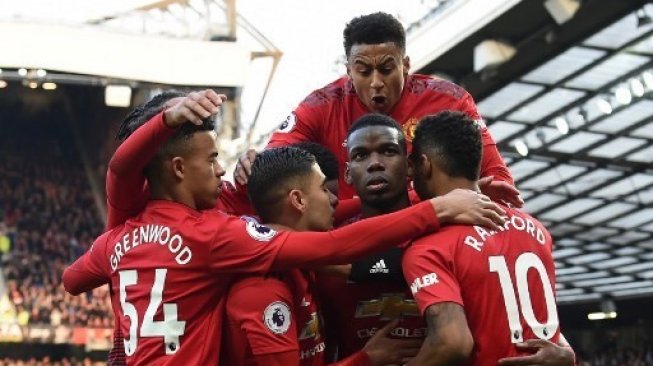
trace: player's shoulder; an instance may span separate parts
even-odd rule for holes
[[[441,246],[452,243],[470,233],[473,232],[473,226],[467,225],[451,224],[440,227],[440,229],[434,232],[416,239],[411,246],[428,246],[437,245]]]
[[[469,94],[464,88],[450,81],[440,78],[426,75],[416,74],[410,74],[407,78],[405,87],[409,94],[415,95],[423,98],[448,97],[452,98],[456,100],[460,100],[468,96]]]
[[[312,108],[323,106],[327,106],[330,104],[343,101],[347,95],[355,94],[352,84],[348,77],[344,76],[328,84],[321,88],[317,89],[312,92],[300,103],[300,107],[302,106]]]

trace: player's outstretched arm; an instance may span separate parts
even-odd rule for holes
[[[110,276],[106,259],[105,252],[107,238],[110,232],[108,232],[96,239],[91,248],[71,265],[65,269],[62,278],[62,282],[65,290],[72,295],[78,295],[84,292],[88,291],[106,284],[110,281]]]
[[[427,322],[428,334],[417,356],[407,363],[407,366],[427,366],[456,365],[461,364],[467,361],[471,355],[474,345],[474,341],[468,326],[464,311],[461,305],[451,302],[444,302],[428,306],[425,316]]]
[[[108,208],[106,229],[110,229],[123,223],[129,216],[140,211],[146,200],[144,188],[145,180],[143,169],[153,159],[160,148],[175,132],[176,128],[188,122],[201,125],[203,119],[217,113],[226,96],[217,94],[212,90],[208,89],[203,91],[191,93],[174,106],[155,116],[139,128],[120,145],[110,160],[107,175],[106,187]]]
[[[477,224],[497,230],[505,220],[501,216],[504,212],[498,205],[490,201],[488,197],[469,190],[457,189],[444,196],[434,198],[400,211],[363,220],[328,233],[294,232],[290,233],[281,247],[272,266],[274,270],[298,267],[311,267],[330,264],[346,264],[369,255],[401,244],[425,233],[437,230],[441,223]]]

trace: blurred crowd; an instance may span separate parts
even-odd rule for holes
[[[72,297],[61,288],[61,276],[65,266],[84,252],[92,243],[93,238],[101,232],[102,225],[84,169],[74,149],[73,139],[55,125],[43,121],[31,124],[31,128],[13,129],[2,122],[3,137],[0,143],[0,172],[0,258],[5,279],[5,292],[13,305],[16,319],[20,325],[37,324],[84,326],[109,328],[113,323],[108,288],[104,287],[84,296]]]
[[[59,361],[53,361],[48,357],[42,359],[38,359],[33,358],[26,360],[18,360],[7,358],[0,358],[0,366],[100,366],[107,364],[104,362],[91,361],[90,358],[86,358],[80,361],[74,358],[69,359],[65,358]]]

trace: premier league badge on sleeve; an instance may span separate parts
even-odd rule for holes
[[[278,132],[287,133],[292,131],[296,123],[296,116],[294,112],[292,112],[281,124],[278,129]]]
[[[267,306],[264,312],[263,319],[266,326],[269,330],[276,334],[285,334],[288,330],[291,324],[291,314],[289,306],[284,302],[280,301],[276,301]]]
[[[243,216],[240,218],[246,221],[246,230],[249,235],[254,239],[258,241],[269,241],[273,239],[277,235],[277,231],[264,225],[258,223],[258,222],[255,218],[247,216]]]

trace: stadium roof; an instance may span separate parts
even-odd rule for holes
[[[538,43],[549,50],[538,55],[522,51],[533,45],[518,46],[515,58],[488,74],[470,72],[471,60],[447,68],[437,66],[447,64],[442,59],[434,60],[422,71],[447,73],[466,85],[477,98],[478,106],[513,174],[526,202],[526,209],[544,222],[556,239],[557,294],[559,303],[568,303],[653,295],[653,150],[653,21],[653,6],[637,1],[586,3],[575,17],[583,17],[555,29],[562,42]],[[516,9],[524,15],[533,8]],[[502,25],[495,23],[493,29],[501,29]],[[459,49],[457,57],[466,57]],[[522,69],[518,75],[512,75],[516,69]],[[546,31],[539,35],[547,38]]]

